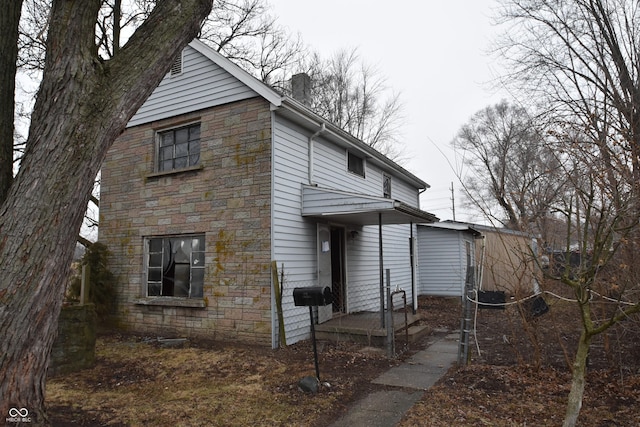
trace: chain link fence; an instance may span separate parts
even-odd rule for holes
[[[331,289],[332,303],[326,306],[313,307],[313,316],[317,334],[320,338],[338,341],[359,342],[366,345],[386,347],[390,355],[395,355],[395,331],[407,331],[409,320],[413,320],[412,297],[411,290],[403,290],[391,285],[389,270],[385,272],[385,283],[381,291],[380,283],[364,282],[349,282],[347,286],[327,284],[319,284],[315,281],[290,280],[280,266],[278,274],[282,298],[282,318],[284,322],[284,331],[288,345],[310,337],[310,323],[309,308],[304,306],[295,306],[293,295],[295,288],[327,286]]]

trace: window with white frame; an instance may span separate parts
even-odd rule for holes
[[[365,178],[364,158],[360,157],[349,151],[347,154],[347,167],[348,171],[358,175]]]
[[[383,173],[382,177],[383,183],[382,181],[383,192],[383,196],[386,198],[391,198],[391,176]]]
[[[147,296],[157,296],[195,298],[201,298],[203,293],[205,258],[205,242],[204,235],[191,235],[187,236],[153,237],[146,239],[147,260],[146,264],[147,274]]]
[[[187,168],[198,165],[200,158],[200,123],[190,125],[158,132],[158,151],[157,168],[158,172],[165,172]]]

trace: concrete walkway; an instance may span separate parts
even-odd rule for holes
[[[387,388],[370,394],[354,404],[344,416],[332,425],[332,427],[391,427],[396,425],[407,411],[423,396],[424,391],[436,383],[457,360],[459,333],[451,333],[444,336],[435,336],[428,340],[426,349],[417,353],[402,364],[392,368],[372,381],[372,383],[396,388]]]

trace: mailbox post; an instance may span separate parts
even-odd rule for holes
[[[319,383],[320,379],[317,352],[313,314],[313,307],[331,305],[333,301],[331,290],[329,287],[304,287],[302,288],[294,288],[293,292],[294,302],[295,306],[308,306],[310,315],[310,324],[312,337],[314,357],[316,376]]]

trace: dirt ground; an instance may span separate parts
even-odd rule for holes
[[[472,355],[470,363],[464,367],[451,369],[440,382],[426,392],[422,399],[407,414],[400,425],[405,427],[418,425],[431,426],[562,426],[571,380],[570,366],[580,330],[575,305],[550,295],[544,295],[550,311],[534,318],[525,307],[511,306],[504,310],[477,310],[474,334],[478,345],[472,340]],[[595,338],[590,352],[585,393],[577,425],[590,427],[619,426],[640,426],[640,319],[636,316]],[[610,310],[611,305],[604,302],[593,306],[603,315]]]
[[[307,341],[276,350],[245,345],[191,340],[177,347],[163,347],[155,338],[106,332],[97,340],[97,366],[80,372],[48,379],[47,389],[48,414],[54,426],[326,426],[341,416],[357,399],[384,386],[371,384],[371,380],[425,346],[428,337],[404,349],[400,338],[396,347],[403,352],[395,359],[386,358],[384,351],[343,342],[338,344],[323,342],[318,343],[320,377],[323,384],[316,395],[300,391],[297,384],[302,377],[315,375],[311,342]],[[471,361],[466,367],[453,367],[404,417],[400,426],[525,426],[554,426],[561,425],[570,384],[569,362],[572,356],[578,326],[572,304],[547,295],[548,313],[535,318],[522,317],[516,304],[504,310],[476,310],[471,342]],[[585,398],[579,422],[583,426],[640,426],[640,324],[634,318],[596,340],[591,353]],[[459,330],[462,310],[459,299],[419,298],[422,322],[435,332]]]

